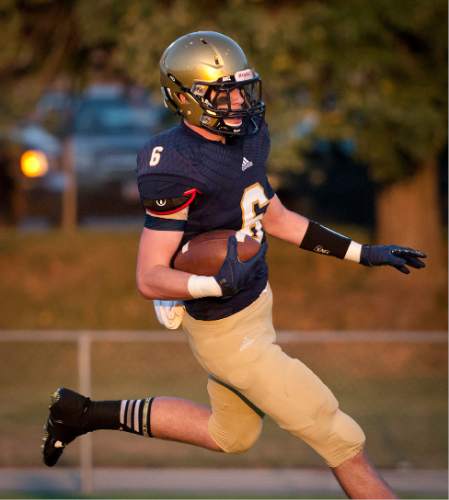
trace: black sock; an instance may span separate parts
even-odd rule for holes
[[[90,401],[87,414],[87,427],[89,431],[104,429],[119,429],[120,425],[119,418],[121,400],[118,401]]]
[[[154,398],[150,397],[145,399],[135,400],[99,401],[90,401],[89,408],[87,414],[87,430],[90,431],[102,429],[112,429],[121,430],[135,434],[152,437],[151,431],[150,420],[151,406]]]

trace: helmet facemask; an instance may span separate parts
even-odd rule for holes
[[[220,81],[212,83],[202,82],[196,82],[193,87],[192,93],[197,99],[203,111],[203,114],[200,121],[202,127],[215,133],[228,136],[249,135],[258,132],[260,120],[263,116],[265,110],[265,106],[262,100],[261,80],[257,76],[252,79],[240,82],[226,82]],[[238,91],[242,100],[240,108],[232,104],[232,94],[236,91]],[[231,124],[229,120],[240,120],[240,124]]]
[[[202,112],[199,121],[199,126],[219,135],[228,136],[239,136],[256,134],[259,129],[261,120],[265,111],[265,105],[262,99],[262,87],[260,78],[249,69],[238,73],[250,78],[239,81],[238,74],[220,78],[217,82],[195,81],[191,88],[187,88],[172,75],[168,76],[179,88],[181,93],[186,94],[187,101],[193,99],[199,106]],[[242,101],[240,109],[233,109],[231,92],[239,90]],[[189,109],[181,113],[188,122],[189,120]],[[232,124],[228,120],[237,120],[241,120],[240,124]],[[164,92],[166,99],[168,93]],[[179,106],[175,106],[179,110]]]

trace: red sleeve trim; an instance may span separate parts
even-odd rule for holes
[[[189,196],[189,199],[184,203],[175,209],[167,211],[164,211],[152,212],[148,210],[150,213],[156,217],[162,215],[168,215],[176,213],[181,211],[190,205],[195,199],[197,195],[197,194],[201,194],[201,190],[200,192],[197,188],[192,188],[188,190],[186,190],[183,194],[183,196]]]

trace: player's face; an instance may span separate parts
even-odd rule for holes
[[[232,110],[241,110],[244,100],[240,90],[236,88],[230,92],[230,101]],[[218,109],[228,110],[228,103],[227,96],[226,92],[220,92],[217,94],[212,90],[211,98],[215,101]],[[223,120],[225,124],[232,127],[240,127],[242,124],[242,118],[230,118]]]

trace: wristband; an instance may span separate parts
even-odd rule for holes
[[[188,280],[188,291],[190,295],[194,298],[213,297],[221,297],[223,294],[221,289],[218,283],[213,276],[209,276],[191,275]]]
[[[316,222],[310,220],[303,239],[299,246],[303,249],[326,255],[334,256],[341,259],[345,258],[351,242],[351,239],[323,226]]]
[[[362,245],[353,241],[351,241],[351,242],[346,253],[344,257],[345,260],[349,260],[358,263],[362,262],[361,261],[361,257]]]

